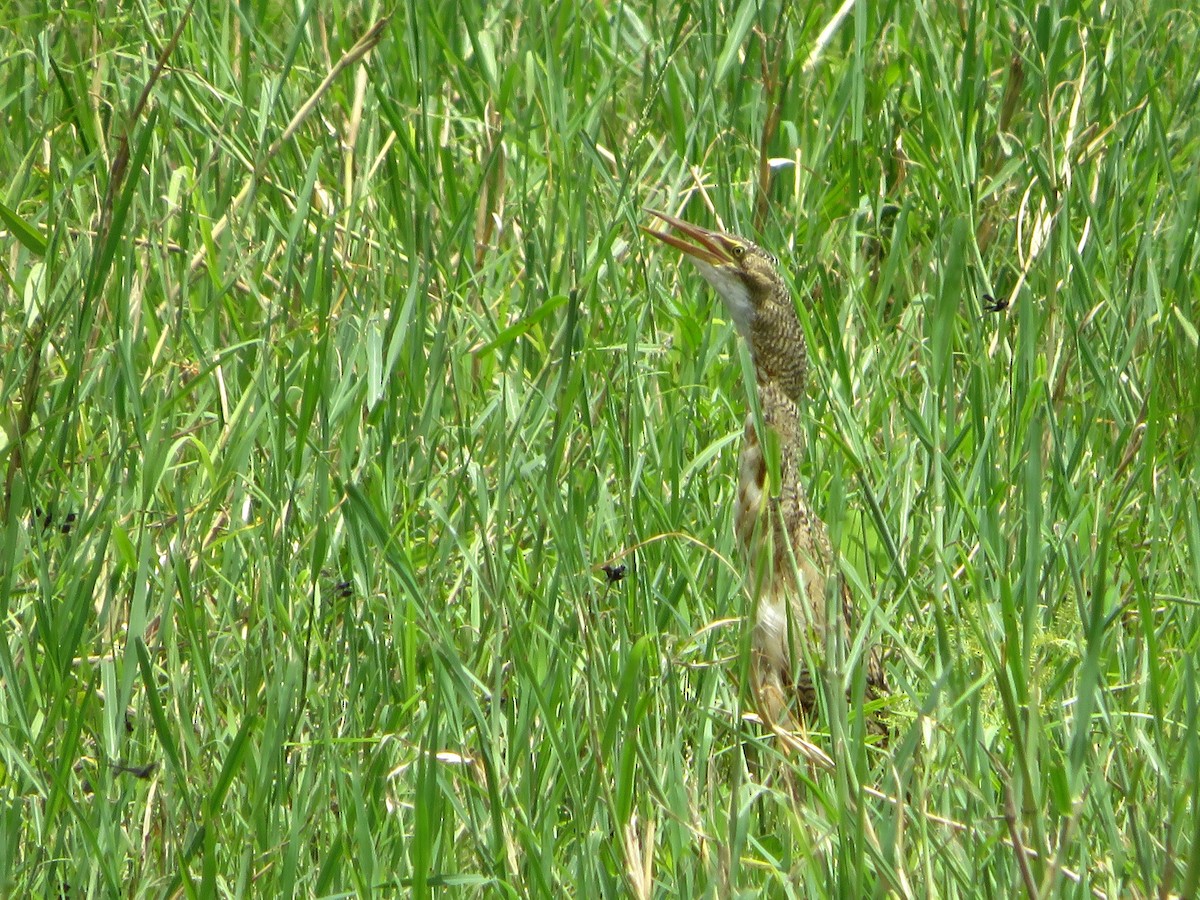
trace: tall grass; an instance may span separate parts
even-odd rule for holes
[[[2,232],[0,662],[0,893],[14,896],[427,895],[510,896],[1193,896],[1200,882],[1196,660],[1200,557],[1196,220],[1200,211],[1200,38],[1193,10],[1133,3],[1024,5],[513,3],[412,3],[390,10],[368,2],[335,15],[320,4],[46,9],[17,1],[0,24],[0,228]],[[749,716],[744,594],[729,521],[746,387],[732,327],[702,281],[637,235],[647,204],[753,236],[786,262],[812,355],[806,474],[864,618],[835,673],[852,685],[867,642],[888,649],[890,745],[867,746],[859,713],[836,686],[810,738],[835,760],[829,771],[787,758]]]

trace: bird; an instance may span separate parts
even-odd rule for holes
[[[801,418],[805,405],[808,358],[806,339],[777,257],[750,240],[728,233],[702,228],[657,210],[646,210],[673,230],[642,227],[642,231],[685,255],[719,296],[741,339],[746,342],[754,368],[759,412],[763,427],[773,433],[778,447],[778,484],[771,483],[766,449],[752,410],[745,420],[733,514],[736,539],[745,568],[745,580],[754,601],[751,646],[752,693],[760,716],[774,731],[810,723],[817,707],[817,688],[807,660],[821,660],[830,626],[841,627],[846,646],[856,618],[854,602],[846,583],[839,577],[827,528],[811,506],[800,475],[805,452]],[[865,653],[867,701],[887,695],[887,683],[878,646],[874,645]],[[827,622],[827,591],[832,587],[840,593],[840,621]],[[887,726],[875,715],[866,722],[868,733],[886,740]]]

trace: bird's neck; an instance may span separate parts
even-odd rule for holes
[[[786,452],[793,450],[799,438],[800,421],[800,406],[787,387],[775,378],[764,378],[760,368],[758,375],[757,390],[759,406],[764,424],[776,432],[781,440],[781,448]]]
[[[749,329],[749,347],[755,365],[760,397],[778,390],[798,409],[804,402],[807,373],[807,350],[804,334],[789,296],[783,291],[760,303]]]

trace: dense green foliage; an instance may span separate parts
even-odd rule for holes
[[[355,5],[334,17],[322,4],[63,4],[6,3],[0,22],[0,529],[0,894],[15,896],[746,896],[1195,895],[1200,884],[1197,601],[1200,597],[1199,421],[1200,30],[1195,8],[1131,2],[1022,4],[560,3],[411,1],[392,10],[373,50],[338,63],[388,10]],[[637,232],[649,205],[752,236],[780,256],[794,282],[812,358],[807,477],[864,615],[856,643],[833,651],[831,679],[853,682],[867,640],[888,649],[890,746],[865,745],[860,714],[836,686],[810,738],[835,760],[830,772],[789,759],[747,714],[745,608],[730,519],[745,392],[744,359],[718,303],[689,268]],[[599,566],[626,563],[626,578],[610,585]]]

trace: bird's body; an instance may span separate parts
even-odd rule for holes
[[[800,418],[805,394],[807,355],[805,340],[788,288],[779,274],[777,259],[758,246],[739,237],[702,229],[665,214],[653,212],[691,242],[668,232],[646,231],[686,254],[721,297],[743,339],[747,342],[755,368],[758,405],[762,423],[778,444],[779,484],[770,483],[767,454],[751,413],[746,420],[734,514],[737,541],[747,565],[747,584],[755,600],[752,638],[754,690],[760,713],[772,724],[786,723],[795,713],[807,718],[816,707],[816,692],[807,659],[821,659],[830,625],[826,612],[830,581],[837,581],[841,599],[837,625],[848,637],[854,612],[850,594],[837,576],[833,552],[824,523],[811,510],[799,471],[805,452]],[[867,697],[877,696],[887,688],[878,652],[867,653]]]

